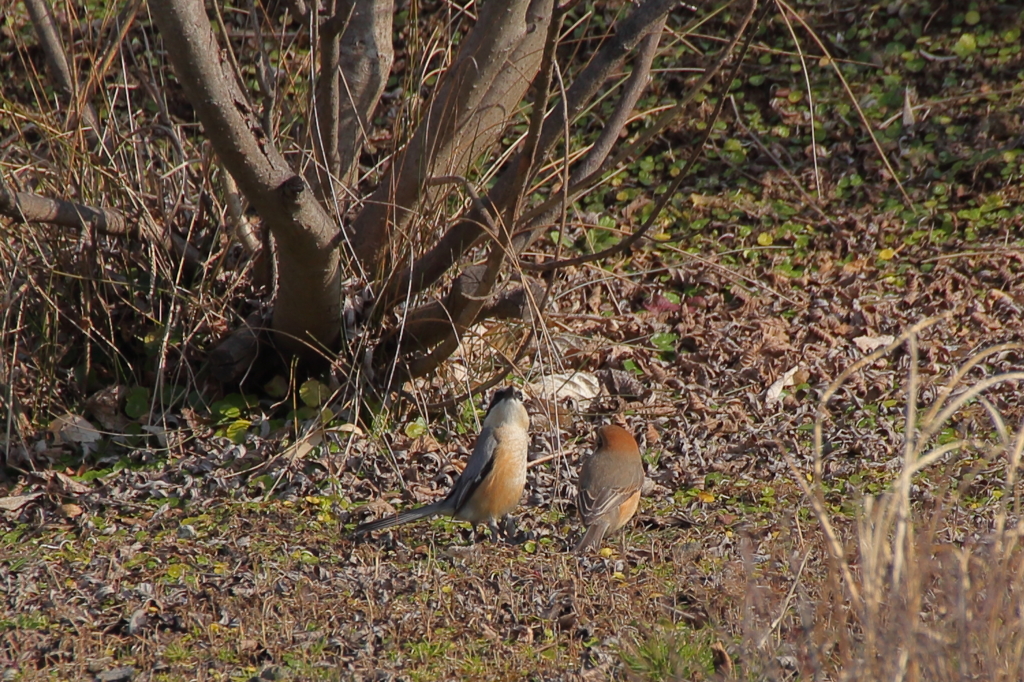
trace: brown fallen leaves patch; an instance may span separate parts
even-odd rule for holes
[[[852,376],[829,404],[819,473],[809,431],[824,388],[854,362],[921,319],[945,315],[919,338],[919,409],[929,406],[960,366],[987,346],[1024,340],[1024,248],[1021,239],[1019,170],[1005,177],[991,163],[1013,152],[1021,113],[993,111],[999,77],[1015,88],[1020,57],[1006,65],[995,48],[952,63],[924,61],[916,93],[929,108],[901,138],[883,141],[886,153],[915,172],[907,187],[919,213],[906,218],[871,144],[847,121],[826,117],[817,174],[806,159],[785,161],[803,187],[821,189],[821,215],[813,211],[771,159],[749,148],[745,163],[731,171],[720,156],[709,158],[666,229],[670,238],[598,264],[559,271],[537,349],[515,368],[515,378],[543,387],[545,377],[594,376],[599,394],[558,401],[542,393],[530,404],[535,426],[528,485],[519,519],[520,545],[474,544],[465,525],[443,520],[409,526],[357,545],[344,532],[355,521],[444,495],[472,447],[476,426],[465,412],[453,410],[412,439],[403,432],[413,412],[399,412],[394,422],[349,431],[279,427],[257,409],[241,444],[215,434],[216,420],[190,406],[170,415],[126,415],[124,386],[114,383],[82,398],[82,409],[31,424],[23,408],[52,378],[28,351],[0,358],[10,425],[2,443],[9,478],[0,482],[0,663],[5,679],[246,679],[263,672],[303,679],[603,679],[625,676],[623,655],[667,641],[674,652],[708,632],[703,673],[767,678],[812,677],[862,639],[864,623],[827,629],[849,612],[821,535],[785,458],[791,457],[804,477],[818,475],[821,497],[856,566],[860,501],[886,491],[898,473],[904,438],[910,353],[903,347]],[[921,597],[915,621],[903,629],[934,645],[934,679],[959,660],[936,643],[962,642],[942,624],[971,629],[987,611],[986,589],[1013,598],[1015,587],[994,580],[1020,567],[991,548],[991,529],[1020,523],[996,513],[1021,495],[1009,457],[977,445],[915,477],[908,492],[923,523]],[[597,423],[624,422],[643,446],[649,482],[638,520],[597,555],[579,558],[566,553],[578,537],[574,483],[579,458],[591,448]],[[991,445],[995,411],[1012,431],[1024,421],[1024,391],[1005,383],[954,415],[937,440],[963,438]],[[804,126],[801,99],[787,72],[768,94],[743,86],[749,102],[764,100],[768,125]],[[609,192],[605,209],[626,232],[640,221],[650,188],[623,178],[634,197]],[[469,356],[456,381],[416,385],[426,405],[457,395],[478,370]],[[970,371],[966,383],[1024,368],[1021,350],[1006,349]],[[683,146],[702,117],[694,115],[665,144]],[[994,79],[947,94],[947,70],[962,79]],[[942,148],[914,151],[914,143],[958,129]],[[1007,216],[976,230],[969,216],[982,209]],[[504,343],[525,337],[525,329],[498,327],[487,332]],[[836,197],[854,172],[863,184],[859,194]],[[768,231],[781,213],[800,234]],[[894,642],[901,628],[883,623],[877,630]],[[134,318],[115,308],[127,337]],[[226,317],[202,323],[226,333]],[[776,140],[769,150],[784,158],[789,152]],[[993,630],[1010,639],[1010,620]],[[167,430],[127,434],[129,426]]]
[[[801,669],[798,638],[807,615],[784,610],[784,597],[798,584],[805,604],[831,598],[823,546],[783,455],[813,472],[809,430],[823,387],[875,346],[927,315],[948,315],[921,334],[917,371],[926,405],[961,364],[985,346],[1023,339],[1024,259],[1012,248],[940,255],[917,246],[902,255],[918,263],[945,255],[926,271],[913,267],[897,277],[890,263],[860,259],[793,278],[773,278],[755,269],[745,275],[771,284],[769,288],[738,288],[734,271],[704,262],[681,262],[667,279],[649,271],[650,252],[634,252],[626,271],[630,287],[596,310],[617,317],[586,322],[586,341],[600,352],[561,355],[560,372],[590,372],[604,381],[594,399],[530,404],[536,425],[531,459],[551,458],[531,469],[519,525],[522,544],[464,547],[473,537],[462,523],[419,523],[354,546],[342,527],[366,515],[435,499],[448,489],[473,445],[474,433],[461,414],[437,421],[421,436],[328,432],[301,456],[284,456],[277,434],[251,435],[242,446],[211,435],[181,439],[170,454],[142,448],[126,453],[128,465],[89,482],[50,468],[31,473],[0,499],[3,526],[0,580],[5,587],[3,664],[28,676],[49,669],[72,679],[129,666],[146,674],[236,676],[283,663],[301,676],[399,676],[413,672],[433,677],[611,674],[622,666],[620,652],[656,634],[635,625],[668,623],[673,632],[700,624],[721,634],[726,650],[750,658],[750,650],[729,648],[749,621],[776,625],[777,669]],[[838,515],[841,532],[850,537],[856,499],[885,489],[895,474],[902,441],[908,354],[901,349],[852,376],[828,406],[823,502]],[[649,480],[642,513],[631,530],[609,540],[610,554],[578,559],[566,553],[577,537],[573,483],[578,459],[591,448],[595,424],[616,419],[632,430],[644,449]],[[975,452],[951,460],[914,482],[914,500],[923,508],[946,504],[954,537],[984,537],[1007,476],[1006,460]],[[583,267],[565,275],[580,288],[553,305],[555,320],[592,312],[595,299],[583,284],[593,272]],[[988,409],[980,403],[966,407],[949,422],[949,437],[989,434]],[[1021,392],[1013,384],[995,387],[984,396],[1010,425],[1024,420]],[[967,376],[969,380],[1024,368],[1022,352],[1010,349],[993,356]],[[821,249],[855,251],[857,236],[822,236]],[[51,460],[75,450],[77,440],[46,441]],[[667,291],[684,291],[679,307],[648,304]],[[579,346],[567,327],[554,332],[554,341]],[[104,667],[97,663],[113,645],[118,655]],[[713,667],[728,669],[719,652]]]

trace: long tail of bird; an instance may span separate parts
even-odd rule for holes
[[[413,509],[404,511],[394,515],[362,524],[356,527],[352,534],[360,535],[374,531],[382,530],[438,514],[451,513],[448,500],[444,499]]]
[[[575,548],[576,553],[581,553],[592,549],[599,546],[603,539],[609,524],[606,520],[597,520],[587,528],[586,532],[581,540]]]

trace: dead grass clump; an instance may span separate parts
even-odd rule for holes
[[[176,99],[165,70],[151,69],[141,48],[119,52],[119,68],[93,73],[94,101],[103,113],[102,141],[77,122],[78,108],[59,104],[44,74],[44,56],[23,8],[9,15],[10,30],[0,37],[0,48],[12,81],[30,85],[7,93],[0,114],[4,143],[0,174],[4,189],[116,209],[124,223],[71,227],[0,219],[0,317],[0,449],[9,455],[5,463],[17,472],[95,463],[64,452],[57,428],[44,429],[69,413],[98,422],[102,435],[126,437],[122,425],[106,422],[88,403],[100,391],[145,395],[141,426],[170,429],[165,418],[172,407],[180,412],[184,397],[205,387],[197,373],[205,348],[251,310],[251,263],[230,233],[227,208],[219,198],[222,176],[209,150],[195,140],[193,125],[169,117]],[[94,43],[84,40],[75,44],[75,58],[89,64],[109,64]],[[145,23],[131,23],[123,43],[142,47],[150,39]],[[79,17],[67,16],[67,22],[76,27]]]
[[[1020,506],[1017,473],[1024,447],[1024,426],[1010,430],[986,392],[1010,389],[1024,378],[1022,371],[970,379],[994,355],[1020,352],[1019,344],[1004,344],[973,355],[937,393],[934,402],[919,412],[917,333],[934,321],[920,323],[843,373],[823,396],[815,424],[814,475],[808,476],[791,457],[788,462],[811,504],[821,534],[806,546],[789,595],[760,595],[748,605],[742,658],[750,674],[770,679],[901,680],[1020,680],[1024,674],[1024,588],[1021,581],[1024,563],[1018,528]],[[822,434],[828,400],[847,377],[906,343],[911,365],[906,385],[905,439],[899,475],[888,491],[862,499],[855,519],[843,518],[826,507],[822,483]],[[991,431],[950,438],[948,427],[963,410],[980,403],[991,421]],[[972,476],[953,478],[967,460],[969,472],[997,473],[1003,484],[978,492]],[[808,557],[824,556],[820,571],[802,571]],[[767,615],[781,613],[773,622]]]

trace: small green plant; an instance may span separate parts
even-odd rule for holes
[[[661,628],[645,631],[633,645],[624,647],[620,653],[627,668],[647,682],[673,682],[679,680],[691,680],[709,676],[714,673],[714,636],[710,631],[694,630],[687,626],[675,626],[665,622]]]

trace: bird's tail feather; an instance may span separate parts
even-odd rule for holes
[[[598,520],[588,527],[583,537],[575,549],[578,554],[600,546],[608,527],[607,521],[602,520]]]
[[[443,499],[436,502],[417,508],[401,512],[392,516],[361,524],[352,533],[360,535],[374,531],[378,531],[411,522],[437,514],[450,513],[446,505],[447,500]]]

